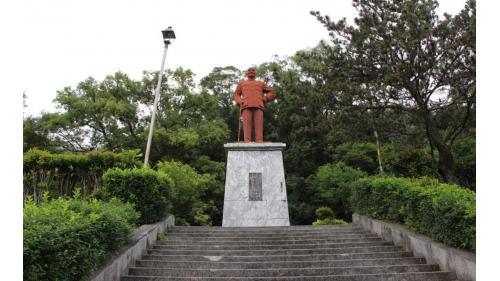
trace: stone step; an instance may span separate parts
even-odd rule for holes
[[[316,232],[299,232],[295,233],[291,232],[275,233],[258,233],[236,232],[231,233],[227,232],[200,233],[195,232],[187,233],[168,232],[167,236],[172,237],[189,237],[212,238],[268,238],[291,237],[303,238],[310,237],[337,236],[342,235],[346,236],[353,235],[365,235],[370,234],[369,232],[357,230],[340,230],[336,231]]]
[[[250,256],[229,256],[207,255],[184,255],[162,254],[147,254],[143,255],[143,259],[148,260],[179,261],[187,261],[194,262],[198,261],[233,262],[263,262],[286,261],[318,261],[335,260],[358,259],[374,259],[410,257],[414,256],[411,252],[401,251],[392,251],[390,252],[360,253],[323,254],[303,255],[272,255],[264,256],[260,255]]]
[[[212,246],[204,245],[179,245],[159,244],[155,245],[150,249],[163,250],[274,250],[297,249],[332,249],[353,247],[384,246],[390,246],[394,245],[393,242],[379,241],[369,241],[365,242],[349,242],[345,243],[311,244],[285,244],[285,243],[278,245],[210,245]]]
[[[136,267],[184,268],[205,269],[255,269],[278,268],[291,268],[336,267],[359,266],[389,265],[418,264],[425,264],[425,259],[417,257],[409,257],[407,258],[396,258],[374,259],[361,259],[339,260],[311,261],[260,262],[202,262],[200,261],[196,262],[190,261],[186,262],[180,261],[144,260],[140,260],[136,261]]]
[[[272,226],[250,227],[232,227],[210,226],[175,226],[171,228],[172,230],[197,231],[225,231],[223,232],[232,231],[252,231],[275,230],[279,231],[284,230],[295,230],[328,229],[354,228],[358,227],[352,224],[343,224],[341,225],[304,225],[282,226]]]
[[[238,241],[230,241],[226,240],[218,241],[214,240],[210,241],[188,240],[184,239],[168,239],[161,241],[157,241],[155,245],[176,245],[180,246],[184,245],[188,246],[195,245],[205,246],[230,245],[254,246],[269,245],[269,246],[287,244],[289,245],[314,244],[346,243],[377,241],[383,241],[383,239],[374,235],[370,236],[355,238],[324,239],[318,239],[310,238],[312,239],[276,240],[262,240],[250,241],[246,240]]]
[[[441,272],[420,272],[402,273],[380,274],[347,275],[336,275],[314,276],[296,276],[274,277],[200,277],[196,278],[190,277],[182,278],[162,277],[140,276],[133,276],[127,275],[122,277],[121,281],[202,281],[333,281],[331,280],[340,281],[419,281],[452,281],[456,280],[456,274],[449,272]]]
[[[344,227],[342,228],[330,228],[308,229],[282,229],[260,230],[247,230],[249,231],[241,230],[185,230],[173,229],[167,233],[174,234],[199,234],[204,235],[227,234],[302,234],[325,233],[352,232],[359,232],[364,231],[357,227]]]
[[[306,255],[331,254],[354,253],[365,253],[382,252],[401,251],[403,247],[397,246],[369,246],[365,247],[348,247],[342,248],[320,249],[297,249],[275,250],[209,250],[205,249],[201,250],[172,250],[148,249],[146,253],[151,254],[178,255],[191,255],[214,256],[247,256],[270,255]]]
[[[393,265],[371,266],[329,267],[301,268],[258,269],[207,269],[163,268],[141,267],[129,267],[129,275],[151,276],[174,277],[263,277],[286,276],[301,276],[336,275],[347,275],[389,273],[418,272],[430,272],[439,270],[438,265],[428,264],[416,264],[412,265]]]
[[[230,236],[196,236],[188,235],[184,236],[179,234],[174,235],[170,234],[166,235],[166,240],[176,240],[199,241],[240,241],[249,241],[272,240],[293,240],[316,239],[334,239],[355,238],[370,237],[374,237],[374,235],[370,233],[342,233],[340,234],[334,234],[312,235],[300,235],[302,236],[294,235],[252,235]]]

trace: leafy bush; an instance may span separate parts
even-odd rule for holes
[[[222,218],[224,197],[225,175],[225,163],[210,160],[210,158],[206,156],[200,156],[192,166],[207,179],[203,193],[200,198],[202,202],[205,202],[208,206],[205,210],[206,215],[210,218],[212,225],[222,225]]]
[[[338,219],[335,218],[335,214],[334,213],[330,208],[326,207],[321,207],[317,209],[316,209],[315,213],[317,217],[317,220],[312,224],[315,225],[324,225],[343,224],[348,224],[344,220]]]
[[[316,209],[315,213],[318,219],[322,220],[327,218],[334,217],[335,217],[333,210],[327,207],[319,207],[321,208]]]
[[[475,220],[476,216],[475,197],[475,192],[468,190],[456,185],[443,184],[434,179],[427,178],[417,179],[411,179],[391,177],[373,177],[358,180],[353,186],[351,200],[351,204],[354,211],[373,218],[392,221],[404,224],[415,231],[451,246],[468,250],[475,250]]]
[[[132,168],[141,164],[136,158],[139,151],[128,151],[117,153],[106,151],[92,151],[87,153],[77,154],[71,153],[55,154],[45,151],[35,149],[31,149],[25,153],[23,158],[24,192],[25,197],[31,194],[37,202],[43,192],[48,192],[53,197],[66,196],[70,197],[75,188],[81,188],[83,196],[92,195],[102,186],[101,178],[103,174],[107,169],[115,167],[124,168]]]
[[[135,205],[135,209],[140,213],[139,224],[145,224],[154,223],[164,218],[167,214],[169,203],[169,191],[174,185],[171,179],[163,173],[148,169],[143,168],[139,169],[121,169],[115,168],[107,171],[103,176],[103,188],[98,198],[108,199],[115,197]]]
[[[157,164],[157,170],[166,174],[173,180],[174,184],[170,194],[171,195],[172,211],[176,218],[176,224],[181,225],[211,225],[211,218],[205,211],[209,207],[207,203],[202,201],[201,198],[213,179],[207,174],[200,175],[191,166],[175,161],[165,161]]]
[[[320,167],[318,169],[314,175],[308,178],[307,184],[314,192],[314,200],[317,206],[321,205],[330,207],[341,219],[350,220],[352,214],[349,207],[350,185],[358,179],[366,176],[366,174],[359,170],[348,166],[342,162],[339,162],[335,164],[327,164]]]
[[[108,255],[123,245],[134,228],[138,215],[131,204],[126,204],[114,199],[108,202],[98,201],[94,199],[90,201],[84,201],[80,199],[60,199],[49,201],[45,200],[38,205],[32,200],[26,200],[24,207],[23,236],[23,264],[24,280],[80,280],[98,267]]]

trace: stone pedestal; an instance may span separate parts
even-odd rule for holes
[[[289,226],[288,206],[283,164],[282,151],[286,145],[282,143],[230,143],[223,145],[227,152],[227,161],[224,204],[222,227],[268,226]]]

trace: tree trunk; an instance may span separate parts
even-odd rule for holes
[[[438,166],[438,170],[443,179],[447,183],[456,183],[456,179],[454,175],[454,161],[453,156],[451,150],[447,145],[440,133],[439,133],[429,112],[425,110],[424,115],[425,121],[428,128],[428,133],[429,141],[434,145],[437,150],[439,154]]]
[[[377,130],[374,130],[374,134],[376,142],[377,158],[378,158],[379,170],[380,174],[384,174],[382,163],[381,154],[381,152],[379,140]]]

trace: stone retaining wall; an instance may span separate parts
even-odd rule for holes
[[[108,259],[108,262],[93,274],[86,280],[93,281],[119,281],[121,276],[126,274],[128,267],[134,263],[139,258],[140,258],[147,248],[155,242],[159,233],[163,233],[175,225],[175,219],[173,215],[170,215],[164,220],[155,224],[143,225],[133,232],[132,236],[124,247],[121,248],[115,255]]]
[[[402,246],[408,251],[412,251],[415,256],[425,257],[428,263],[432,263],[439,264],[440,269],[455,272],[460,281],[476,281],[476,258],[474,253],[452,248],[422,235],[416,234],[400,224],[395,224],[373,219],[357,214],[353,214],[353,223],[358,225],[364,229],[375,233],[381,236],[386,240],[393,241],[395,245]]]

